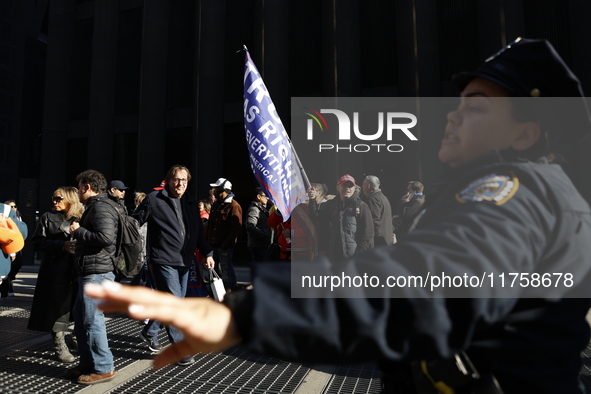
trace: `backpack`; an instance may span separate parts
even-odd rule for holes
[[[124,213],[121,207],[116,203],[108,199],[104,200],[118,211],[119,223],[116,244],[116,252],[112,256],[114,264],[114,270],[115,274],[124,276],[129,278],[135,276],[141,269],[143,265],[143,249],[140,226],[136,219]]]

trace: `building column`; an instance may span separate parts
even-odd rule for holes
[[[103,173],[108,180],[112,177],[113,163],[113,139],[116,81],[117,51],[119,15],[119,0],[103,0],[94,2],[94,24],[89,108],[88,157],[87,162],[88,168],[93,168]]]
[[[142,43],[140,103],[139,105],[138,164],[136,185],[142,190],[150,191],[152,187],[157,186],[164,176],[162,172],[165,158],[164,153],[166,141],[166,115],[167,81],[168,43],[169,17],[169,0],[145,0],[144,5],[144,22]]]
[[[70,71],[73,27],[74,5],[71,0],[56,0],[50,2],[49,15],[49,24],[45,92],[41,152],[41,159],[39,189],[39,196],[42,201],[48,201],[56,187],[73,183],[73,180],[66,179],[68,161],[67,152],[67,139]],[[44,207],[39,207],[43,213]]]
[[[196,11],[196,59],[197,71],[194,79],[195,91],[193,127],[195,132],[194,161],[191,166],[195,171],[196,178],[191,191],[199,196],[207,195],[210,182],[214,181],[213,177],[222,176],[225,161],[233,166],[232,158],[224,158],[224,111],[225,105],[223,83],[224,79],[225,39],[225,2],[213,0],[199,2]]]

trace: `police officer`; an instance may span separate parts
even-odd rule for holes
[[[429,291],[421,287],[377,287],[378,297],[367,287],[358,290],[351,299],[337,292],[341,298],[290,298],[290,266],[281,264],[255,278],[254,291],[230,293],[222,305],[206,300],[180,300],[145,290],[112,284],[87,288],[88,294],[107,301],[100,306],[107,311],[126,311],[136,319],[154,318],[185,330],[185,341],[167,348],[154,361],[157,368],[194,352],[221,350],[241,339],[248,350],[290,360],[322,362],[379,361],[383,371],[383,387],[385,392],[526,393],[584,393],[579,376],[581,365],[580,353],[589,341],[589,326],[584,318],[589,308],[588,296],[591,247],[591,209],[559,166],[550,162],[548,147],[560,149],[590,133],[591,125],[580,83],[547,40],[518,39],[485,62],[475,72],[458,74],[454,79],[462,91],[458,108],[449,113],[438,158],[452,168],[446,183],[430,200],[416,227],[395,246],[372,249],[335,266],[322,259],[314,263],[313,270],[321,277],[368,272],[382,278],[429,273],[440,277],[496,279],[480,288],[473,283],[458,283],[457,294],[443,289],[435,299],[424,295]],[[558,101],[545,99],[560,96]]]

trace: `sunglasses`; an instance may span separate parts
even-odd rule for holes
[[[53,202],[58,203],[62,201],[63,199],[64,201],[64,197],[56,196],[55,195],[52,199]]]

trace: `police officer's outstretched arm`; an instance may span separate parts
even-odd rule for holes
[[[229,308],[225,305],[207,298],[191,298],[181,299],[169,294],[137,286],[125,286],[115,282],[104,281],[102,286],[98,285],[86,285],[85,290],[89,296],[103,300],[98,306],[108,313],[113,312],[127,313],[133,318],[141,320],[157,317],[162,323],[172,325],[183,331],[184,339],[164,349],[154,360],[154,367],[159,368],[175,362],[184,357],[201,352],[212,352],[221,351],[234,344],[240,340]]]
[[[228,293],[224,305],[205,299],[179,299],[141,288],[131,288],[120,285],[86,286],[87,294],[105,301],[100,307],[108,312],[126,312],[136,319],[152,318],[180,328],[186,339],[167,348],[155,361],[156,367],[199,351],[218,351],[242,339],[247,351],[300,362],[331,362],[453,360],[456,353],[465,349],[480,370],[495,375],[506,392],[580,392],[581,352],[589,341],[589,326],[585,319],[589,306],[591,238],[591,209],[559,166],[540,159],[540,126],[555,143],[575,142],[591,131],[589,116],[580,84],[547,42],[539,40],[517,40],[491,58],[474,73],[463,73],[454,79],[462,91],[459,107],[449,113],[438,157],[454,169],[429,207],[415,220],[416,228],[395,246],[374,248],[334,265],[322,258],[312,263],[275,263],[273,269],[260,270],[254,279],[253,291]],[[554,110],[525,111],[526,118],[516,117],[517,97],[539,97],[576,97],[560,118]],[[553,121],[571,118],[573,108],[586,128],[552,128]],[[539,274],[548,274],[559,281],[544,285]],[[298,266],[303,274],[314,280],[297,282]],[[307,296],[291,297],[296,285]],[[368,228],[373,229],[367,206]],[[447,287],[441,287],[447,275]],[[356,285],[346,284],[347,277]],[[519,276],[519,283],[509,281]]]

